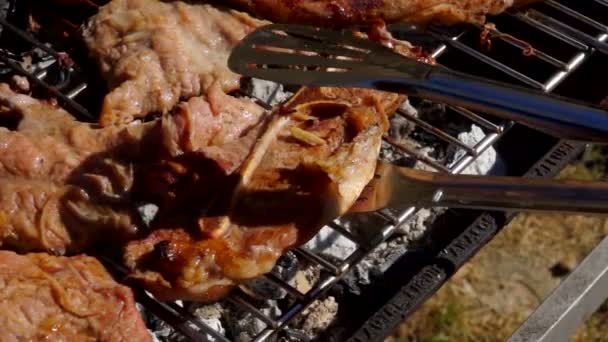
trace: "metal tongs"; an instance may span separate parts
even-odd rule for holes
[[[355,211],[373,211],[389,207],[402,207],[406,206],[463,208],[499,210],[543,211],[608,214],[608,182],[591,181],[555,180],[550,179],[490,176],[456,175],[418,170],[405,167],[400,167],[384,162],[378,162],[376,176],[370,185],[373,189],[373,198],[368,198],[365,209],[355,209]]]
[[[527,88],[515,86],[459,72],[437,65],[429,65],[401,55],[379,43],[359,37],[348,31],[336,31],[298,25],[273,24],[258,29],[244,38],[232,52],[227,65],[234,71],[243,75],[293,85],[348,87],[370,88],[406,94],[476,110],[520,123],[559,138],[592,142],[608,142],[608,112],[592,106]]]
[[[245,38],[233,51],[229,61],[229,68],[241,74],[286,84],[319,86],[362,87],[405,93],[478,110],[521,123],[561,138],[589,141],[608,141],[608,113],[599,109],[528,89],[474,77],[438,66],[429,65],[405,57],[373,41],[356,37],[350,32],[329,31],[306,26],[270,25],[259,29]],[[437,206],[508,210],[527,210],[608,213],[608,183],[567,181],[532,178],[456,175],[416,170],[378,161],[376,176],[372,182],[373,198],[361,206],[354,205],[353,211],[373,211],[388,207],[418,206],[422,207]],[[332,220],[340,213],[330,212],[324,215],[324,220]]]

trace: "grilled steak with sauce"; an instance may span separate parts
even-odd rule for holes
[[[0,341],[40,341],[45,340],[60,341],[151,341],[151,337],[135,305],[132,291],[127,287],[116,283],[102,265],[94,258],[86,256],[60,257],[43,254],[18,255],[9,251],[0,251],[0,320]]]
[[[186,153],[165,171],[172,176],[153,178],[148,188],[171,189],[165,192],[169,198],[184,202],[204,203],[205,193],[223,193],[202,212],[200,206],[198,221],[176,221],[169,216],[159,228],[144,239],[130,242],[126,247],[125,263],[132,271],[131,277],[140,281],[159,298],[210,301],[220,298],[241,281],[259,276],[270,271],[279,257],[288,249],[303,243],[315,234],[325,221],[346,212],[373,176],[382,136],[388,127],[387,118],[405,98],[400,95],[362,89],[304,88],[287,103],[275,110],[269,121],[250,131],[258,135],[254,140],[249,134],[224,146],[216,146],[216,155]],[[223,156],[229,156],[233,163],[223,164]],[[240,166],[232,174],[229,168],[240,162]],[[211,160],[211,165],[201,160]],[[159,186],[166,179],[172,180]],[[215,176],[209,176],[213,169]]]

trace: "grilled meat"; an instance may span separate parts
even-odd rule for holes
[[[47,251],[58,254],[80,252],[86,247],[110,237],[114,243],[135,237],[138,231],[138,222],[132,195],[137,174],[145,174],[149,167],[165,157],[176,156],[186,151],[199,150],[203,153],[214,153],[214,145],[227,143],[235,139],[264,117],[265,111],[250,100],[233,98],[220,91],[211,91],[207,97],[193,98],[173,115],[147,124],[135,123],[127,126],[101,128],[75,121],[67,112],[50,103],[15,93],[5,84],[0,84],[0,102],[5,108],[0,114],[3,119],[14,118],[18,123],[15,130],[0,128],[0,233],[0,248],[21,251]],[[219,127],[215,121],[220,119],[232,124]],[[140,196],[147,197],[148,191]]]
[[[128,243],[125,251],[124,262],[132,271],[130,277],[139,281],[159,298],[210,301],[219,299],[239,283],[270,271],[279,257],[287,250],[306,242],[328,221],[348,211],[373,176],[383,133],[388,129],[387,116],[393,113],[406,97],[400,95],[364,89],[324,88],[303,88],[286,103],[276,108],[269,118],[252,127],[238,137],[227,142],[183,153],[148,173],[145,186],[168,211],[161,214],[154,231],[146,238]],[[381,24],[370,31],[369,37],[381,41],[407,56],[428,62],[433,61],[408,43],[395,41]],[[226,122],[217,122],[222,128]]]
[[[150,336],[139,313],[136,308],[132,292],[128,287],[117,284],[97,260],[89,256],[58,257],[42,254],[19,255],[8,251],[0,251],[0,329],[0,340],[5,341],[41,340],[62,341],[151,341]]]
[[[181,2],[166,3],[156,0],[114,0],[101,8],[98,14],[92,17],[83,30],[84,39],[92,57],[96,59],[111,91],[104,99],[100,120],[102,125],[130,122],[134,118],[157,112],[167,113],[182,99],[205,94],[212,85],[217,84],[226,93],[239,87],[239,76],[228,69],[227,60],[232,47],[247,34],[263,23],[237,11],[222,9],[208,5],[192,5]]]
[[[514,4],[512,0],[371,0],[367,1],[355,0],[229,0],[233,3],[261,17],[275,22],[295,24],[296,23],[323,26],[343,26],[355,24],[362,24],[380,19],[389,23],[402,22],[417,24],[426,24],[430,22],[438,22],[446,24],[451,24],[463,22],[479,24],[483,24],[487,14],[497,14]]]
[[[249,134],[228,144],[215,147],[216,154],[183,154],[182,158],[174,161],[172,177],[156,177],[148,188],[157,188],[159,182],[165,181],[160,188],[171,198],[211,204],[204,208],[198,207],[199,222],[188,225],[188,221],[175,222],[175,215],[163,221],[163,227],[142,240],[130,242],[126,247],[125,262],[132,271],[131,277],[139,280],[157,296],[164,299],[215,300],[224,295],[239,282],[269,272],[284,251],[304,242],[314,235],[324,221],[347,211],[373,175],[382,135],[388,126],[386,118],[403,100],[403,96],[368,90],[325,88],[305,88],[275,112],[270,120],[262,123]],[[230,156],[231,163],[223,163],[219,156]],[[206,194],[217,194],[212,200],[201,200]],[[234,163],[242,163],[235,172],[231,173]]]
[[[18,122],[15,130],[0,127],[0,221],[0,248],[21,251],[47,251],[58,253],[78,251],[84,246],[107,233],[118,240],[122,237],[133,236],[137,230],[130,208],[127,193],[133,181],[131,160],[139,154],[138,142],[150,126],[138,124],[127,127],[99,129],[88,124],[76,122],[69,113],[50,103],[12,92],[7,84],[0,84],[0,103],[3,107],[0,116],[5,120],[13,120]]]
[[[201,151],[210,149],[214,146],[219,146],[236,140],[249,130],[257,125],[266,116],[266,111],[252,101],[242,98],[238,98],[225,94],[216,82],[204,96],[191,98],[186,102],[179,104],[173,114],[163,118],[163,131],[164,143],[173,157],[187,151]]]

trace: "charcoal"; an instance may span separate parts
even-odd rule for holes
[[[276,300],[285,298],[288,292],[280,286],[264,278],[257,278],[245,282],[245,286],[254,293],[257,297]],[[298,269],[299,261],[293,252],[288,252],[281,257],[273,268],[272,273],[281,279],[292,285]]]
[[[232,341],[240,342],[251,341],[266,328],[266,324],[250,312],[239,306],[228,304],[223,313],[223,317],[226,322],[227,336],[231,338]],[[267,300],[258,308],[262,313],[272,319],[276,319],[281,315],[281,311],[278,307],[277,302],[273,300]],[[271,341],[274,339],[270,339],[266,341]]]
[[[185,342],[190,341],[184,335],[178,332],[172,327],[168,324],[162,320],[153,315],[147,315],[146,324],[152,334],[155,341],[164,342]]]

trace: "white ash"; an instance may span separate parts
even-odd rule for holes
[[[143,223],[147,226],[151,225],[150,224],[154,219],[159,210],[159,208],[157,205],[149,203],[145,203],[138,206],[137,205],[137,210]]]
[[[227,337],[230,337],[232,341],[241,342],[251,341],[267,327],[265,323],[250,312],[238,306],[230,304],[224,305],[223,318],[226,323]],[[278,319],[282,313],[278,306],[277,301],[271,300],[263,302],[260,306],[256,306],[263,314],[272,319]]]
[[[490,147],[475,159],[475,161],[462,171],[461,174],[478,175],[485,175],[490,171],[497,161],[497,154],[494,148]],[[463,132],[458,135],[458,139],[469,146],[473,146],[482,140],[485,136],[485,134],[481,128],[473,124],[469,132]],[[466,151],[462,149],[457,149],[455,152],[454,161],[456,162],[466,155]]]
[[[423,236],[427,228],[434,219],[436,217],[445,211],[445,208],[420,208],[414,215],[396,228],[395,233],[397,234],[404,235],[408,241],[413,241],[417,240]]]
[[[353,253],[357,248],[357,244],[336,231],[326,226],[321,229],[309,242],[304,245],[304,247],[314,252],[341,260],[345,259]]]
[[[258,99],[263,101],[269,105],[273,106],[286,100],[293,94],[284,90],[284,86],[273,82],[254,78],[254,79],[249,80],[249,84],[247,84],[249,90],[249,94]]]
[[[153,337],[153,341],[164,342],[185,342],[189,341],[187,337],[177,331],[167,323],[153,315],[144,315],[146,324]]]
[[[221,335],[225,335],[225,330],[222,323],[222,319],[225,309],[218,303],[209,305],[201,306],[194,309],[194,315],[198,317],[208,326],[217,332]],[[206,335],[206,339],[209,341],[217,340],[210,335]]]
[[[328,328],[334,321],[338,311],[338,304],[333,296],[329,296],[324,299],[317,300],[310,305],[298,318],[295,323],[303,333],[312,339]]]
[[[400,257],[406,252],[407,248],[408,240],[406,236],[401,236],[394,239],[389,242],[385,242],[381,244],[376,248],[366,257],[356,265],[355,272],[359,278],[358,282],[363,285],[369,284],[373,281],[373,277],[380,276]]]
[[[264,277],[258,277],[244,283],[244,286],[256,297],[267,299],[274,299],[276,300],[285,298],[287,294],[287,291],[278,285]],[[299,261],[293,252],[287,252],[278,260],[271,273],[293,286],[295,283],[295,279],[298,272]]]

